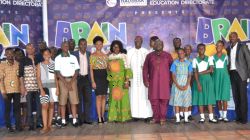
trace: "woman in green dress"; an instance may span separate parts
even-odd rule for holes
[[[111,122],[124,122],[131,119],[131,113],[129,99],[128,91],[129,85],[129,79],[132,78],[132,73],[130,69],[129,69],[127,65],[127,61],[126,50],[123,49],[123,46],[121,42],[117,40],[114,40],[111,45],[110,49],[111,53],[109,56],[108,71],[108,77],[110,93],[109,100],[109,105],[108,120]]]
[[[194,73],[195,79],[193,85],[193,92],[192,101],[193,105],[195,105],[199,106],[200,117],[201,117],[200,121],[198,122],[203,123],[205,122],[204,107],[204,106],[208,106],[209,116],[209,122],[213,123],[217,123],[217,121],[218,120],[214,119],[213,112],[213,105],[217,104],[216,103],[214,91],[214,87],[211,75],[210,75],[213,71],[213,63],[209,57],[204,54],[205,52],[205,45],[203,44],[198,44],[197,48],[199,56],[197,58],[193,59],[193,63]]]
[[[215,97],[218,104],[219,111],[220,117],[217,119],[220,121],[228,122],[227,115],[227,101],[231,100],[230,99],[230,80],[228,71],[227,67],[228,63],[228,59],[227,55],[223,54],[222,51],[224,48],[224,42],[220,40],[216,43],[216,46],[217,54],[211,57],[213,61],[214,65],[213,73],[212,76],[214,84]]]

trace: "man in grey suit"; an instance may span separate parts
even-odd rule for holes
[[[84,124],[82,123],[92,124],[92,122],[90,118],[91,104],[91,95],[92,89],[91,89],[90,70],[90,65],[89,60],[90,56],[90,52],[87,51],[87,43],[86,39],[82,38],[78,41],[79,50],[72,53],[75,55],[79,63],[80,69],[79,74],[77,79],[78,85],[78,92],[79,98],[78,111],[79,125]]]
[[[250,78],[250,52],[246,45],[244,45],[239,41],[238,34],[235,32],[231,32],[229,36],[230,41],[230,45],[227,49],[228,56],[229,60],[229,69],[231,82],[233,95],[234,101],[235,103],[236,121],[240,123],[245,124],[248,122],[248,108],[247,87],[247,79]]]

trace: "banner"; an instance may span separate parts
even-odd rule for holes
[[[243,0],[160,0],[101,0],[103,1],[95,0],[88,1],[76,0],[62,0],[58,1],[52,0],[48,0],[49,44],[52,46],[60,47],[62,41],[71,38],[75,39],[77,43],[80,37],[87,39],[89,45],[92,45],[92,40],[97,35],[104,37],[104,44],[108,46],[114,40],[119,38],[127,48],[133,47],[134,43],[134,39],[136,35],[141,35],[144,39],[144,47],[149,47],[149,38],[154,35],[159,36],[164,42],[166,51],[173,51],[172,43],[173,37],[179,37],[182,39],[183,45],[190,44],[195,47],[199,43],[203,43],[208,44],[208,49],[207,53],[211,54],[215,52],[213,45],[210,45],[221,39],[228,41],[228,36],[230,32],[237,31],[241,40],[247,42],[250,38],[250,12],[249,8],[250,2]]]
[[[11,47],[18,46],[22,48],[29,42],[34,43],[35,46],[37,46],[39,41],[43,41],[43,36],[42,5],[42,0],[0,0],[0,46],[4,48],[11,46]]]

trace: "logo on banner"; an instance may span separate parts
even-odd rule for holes
[[[106,0],[106,2],[107,6],[112,7],[116,6],[117,2],[117,0]]]
[[[199,17],[198,20],[197,27],[196,42],[198,43],[202,42],[206,44],[210,44],[215,43],[219,40],[224,39],[227,41],[229,41],[229,34],[232,32],[237,32],[238,34],[239,39],[242,41],[246,41],[250,40],[250,19],[242,19],[239,21],[236,17],[232,22],[232,23],[227,19],[226,18],[222,18],[212,19],[203,17]]]
[[[27,24],[21,24],[20,29],[20,30],[15,26],[11,23],[3,23],[1,28],[0,26],[0,44],[2,44],[4,48],[11,46],[19,46],[20,41],[21,42],[26,45],[28,42],[29,44],[29,25]]]
[[[104,45],[108,45],[114,40],[119,40],[125,44],[127,44],[127,34],[126,23],[122,22],[123,23],[118,23],[118,27],[115,27],[115,26],[108,22],[102,22],[100,26],[96,21],[91,27],[88,23],[84,21],[72,22],[73,23],[66,21],[57,21],[56,30],[55,42],[55,46],[60,47],[62,42],[64,41],[73,38],[78,43],[79,39],[84,38],[87,40],[88,45],[92,45],[93,44],[93,40],[95,36],[99,36],[103,37],[104,41]]]
[[[120,6],[147,6],[147,0],[120,0]]]

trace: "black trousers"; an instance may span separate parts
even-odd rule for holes
[[[6,94],[7,97],[4,99],[5,103],[5,115],[6,127],[9,128],[11,127],[11,118],[10,116],[12,102],[11,104],[12,99],[13,101],[13,112],[15,119],[16,127],[17,129],[21,128],[21,115],[20,98],[20,93],[9,93],[11,94]]]
[[[28,92],[26,96],[27,103],[28,117],[28,122],[30,127],[33,127],[34,125],[34,120],[33,111],[36,111],[36,124],[39,125],[37,124],[42,124],[41,108],[40,97],[39,98],[40,94],[38,91],[34,91],[32,92]]]
[[[78,115],[79,121],[84,122],[91,122],[90,116],[91,104],[91,93],[92,91],[88,75],[86,76],[79,76],[78,79],[77,83],[78,85],[79,102],[78,109]]]
[[[240,76],[237,71],[233,70],[231,71],[230,72],[230,77],[232,88],[233,96],[235,104],[236,120],[237,121],[244,123],[246,123],[248,120],[248,106],[247,89],[247,81],[242,81],[241,77]]]

